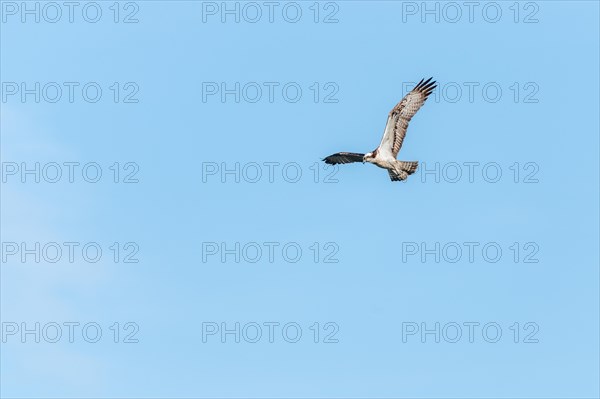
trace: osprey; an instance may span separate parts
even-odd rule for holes
[[[342,152],[331,155],[322,160],[331,165],[358,162],[369,162],[388,170],[391,181],[399,181],[404,180],[416,171],[418,164],[416,161],[400,161],[396,159],[403,142],[410,120],[423,105],[436,86],[435,81],[431,82],[432,77],[425,81],[422,79],[389,113],[383,136],[380,145],[373,151],[366,154],[356,153]]]

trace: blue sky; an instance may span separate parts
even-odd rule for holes
[[[2,322],[1,397],[599,397],[598,148],[599,3],[591,1],[481,2],[472,9],[462,4],[381,1],[279,2],[273,5],[228,2],[225,14],[222,2],[158,1],[80,3],[72,10],[39,3],[39,23],[16,2],[1,2],[1,188],[1,316]],[[391,183],[386,171],[362,163],[328,170],[318,160],[336,151],[372,151],[379,143],[388,112],[417,80],[431,75],[440,83],[436,93],[412,120],[399,159],[420,161],[420,170],[405,183]],[[39,344],[34,333],[22,335],[23,327],[33,331],[40,322]],[[52,343],[57,324],[63,334]],[[254,344],[256,325],[263,334]],[[76,330],[70,343],[68,323]],[[97,247],[103,254],[93,263]]]

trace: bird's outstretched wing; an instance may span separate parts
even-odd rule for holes
[[[408,123],[425,102],[436,86],[435,82],[430,78],[425,81],[423,79],[390,111],[382,140],[377,150],[379,153],[390,155],[396,158],[401,147],[408,127]]]
[[[362,162],[364,154],[357,153],[343,152],[338,152],[340,153],[333,154],[323,159],[325,163],[333,165],[338,164],[343,164],[357,162]]]

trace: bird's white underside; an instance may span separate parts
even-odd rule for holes
[[[383,161],[392,161],[396,159],[393,153],[394,135],[394,131],[396,122],[396,118],[392,118],[392,116],[388,116],[388,117],[381,142],[377,150],[377,154],[376,159]]]

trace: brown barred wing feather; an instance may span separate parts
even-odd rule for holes
[[[428,97],[436,87],[436,82],[430,79],[420,81],[411,92],[410,92],[390,111],[389,118],[389,123],[394,123],[393,136],[392,153],[395,158],[402,146],[410,120],[424,104]]]

